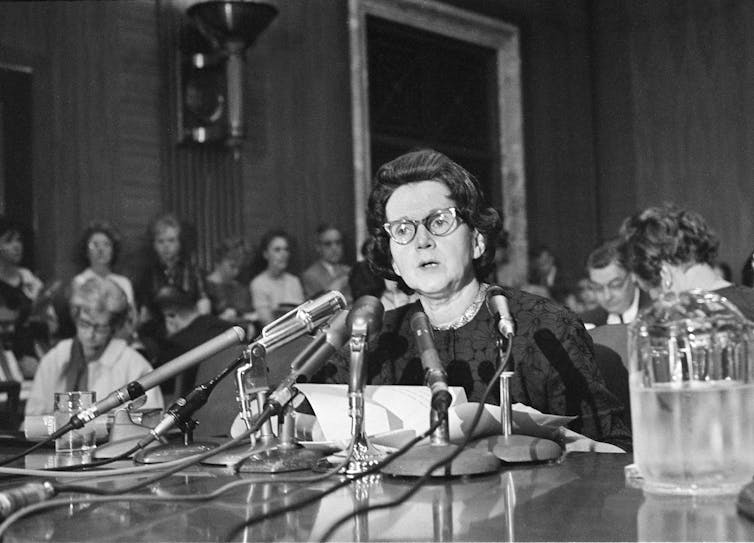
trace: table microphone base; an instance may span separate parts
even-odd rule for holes
[[[142,450],[134,456],[134,461],[143,464],[152,464],[161,463],[184,458],[209,451],[217,447],[218,443],[208,442],[194,442],[189,444],[179,443],[172,443]]]
[[[457,445],[451,444],[433,444],[416,446],[380,470],[387,475],[411,477],[423,476],[431,465],[450,455],[457,449]],[[431,477],[452,477],[497,472],[500,466],[500,460],[488,451],[471,448],[466,448],[450,464],[432,471]]]
[[[489,452],[504,462],[509,463],[544,462],[558,459],[562,453],[561,447],[555,442],[547,439],[518,434],[512,434],[507,436],[503,435],[491,436],[480,440],[472,447],[477,450]]]
[[[274,446],[274,443],[261,443],[259,442],[255,445],[250,445],[247,440],[246,443],[227,449],[199,462],[204,465],[223,466],[232,466],[237,464],[254,454],[261,452]]]
[[[312,470],[323,456],[321,452],[304,448],[299,446],[293,447],[288,447],[276,446],[271,448],[259,451],[254,453],[239,466],[239,471],[247,473],[274,473],[305,470]]]

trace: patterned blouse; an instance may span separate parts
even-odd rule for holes
[[[511,381],[512,400],[534,407],[543,413],[578,416],[570,425],[572,429],[596,440],[615,444],[631,451],[631,432],[623,418],[624,407],[608,389],[594,360],[592,340],[583,325],[573,313],[553,301],[515,289],[502,288],[517,330],[512,341],[511,360],[515,373]],[[464,387],[469,401],[479,401],[496,368],[497,354],[496,340],[498,336],[493,318],[483,305],[470,321],[455,329],[433,331],[435,345],[447,371],[449,385]],[[369,384],[423,384],[423,373],[419,353],[413,340],[410,325],[411,316],[422,308],[418,301],[385,313],[382,332],[376,340],[371,342],[367,360]],[[321,382],[347,383],[349,357],[342,350],[314,378]],[[499,404],[499,388],[494,386],[494,401]]]

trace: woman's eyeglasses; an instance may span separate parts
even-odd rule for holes
[[[404,218],[384,223],[384,229],[396,243],[403,245],[410,243],[415,237],[418,230],[418,226],[421,224],[434,236],[446,236],[452,233],[456,228],[461,220],[455,207],[435,210],[423,219],[415,220]]]
[[[111,332],[112,328],[110,324],[96,324],[86,320],[79,317],[76,321],[76,325],[79,330],[85,333],[93,333],[96,335],[107,335]]]

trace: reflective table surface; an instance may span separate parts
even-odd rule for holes
[[[399,507],[374,511],[349,520],[329,535],[331,541],[754,541],[754,523],[736,513],[735,496],[716,499],[697,499],[649,496],[625,483],[624,467],[633,461],[630,454],[570,453],[557,463],[510,465],[495,474],[469,478],[433,479]],[[390,501],[410,489],[415,479],[382,476],[351,483],[312,504],[247,527],[245,520],[317,495],[338,480],[333,478],[314,483],[290,483],[285,478],[302,476],[303,472],[270,476],[233,475],[227,469],[200,466],[170,477],[141,491],[150,496],[205,494],[231,481],[247,479],[256,481],[207,502],[131,501],[71,504],[39,512],[12,525],[3,540],[7,541],[319,541],[335,521],[358,506]],[[17,479],[1,484],[5,488],[24,481]],[[120,486],[138,480],[131,476]]]

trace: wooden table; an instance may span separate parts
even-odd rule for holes
[[[711,541],[754,540],[754,523],[736,513],[734,497],[707,500],[644,496],[642,490],[626,486],[623,467],[632,462],[631,454],[570,453],[557,464],[510,466],[490,476],[434,481],[420,489],[406,504],[347,522],[330,539],[334,541],[664,541]],[[359,504],[386,502],[408,489],[413,481],[382,476],[370,481],[352,483],[306,508],[230,533],[249,516],[310,496],[332,485],[331,480],[310,485],[258,482],[206,503],[143,502],[136,501],[59,507],[22,520],[12,526],[4,541],[218,541],[295,541],[319,540],[333,521]],[[152,495],[206,492],[238,478],[222,468],[202,468],[169,478],[143,491]]]

